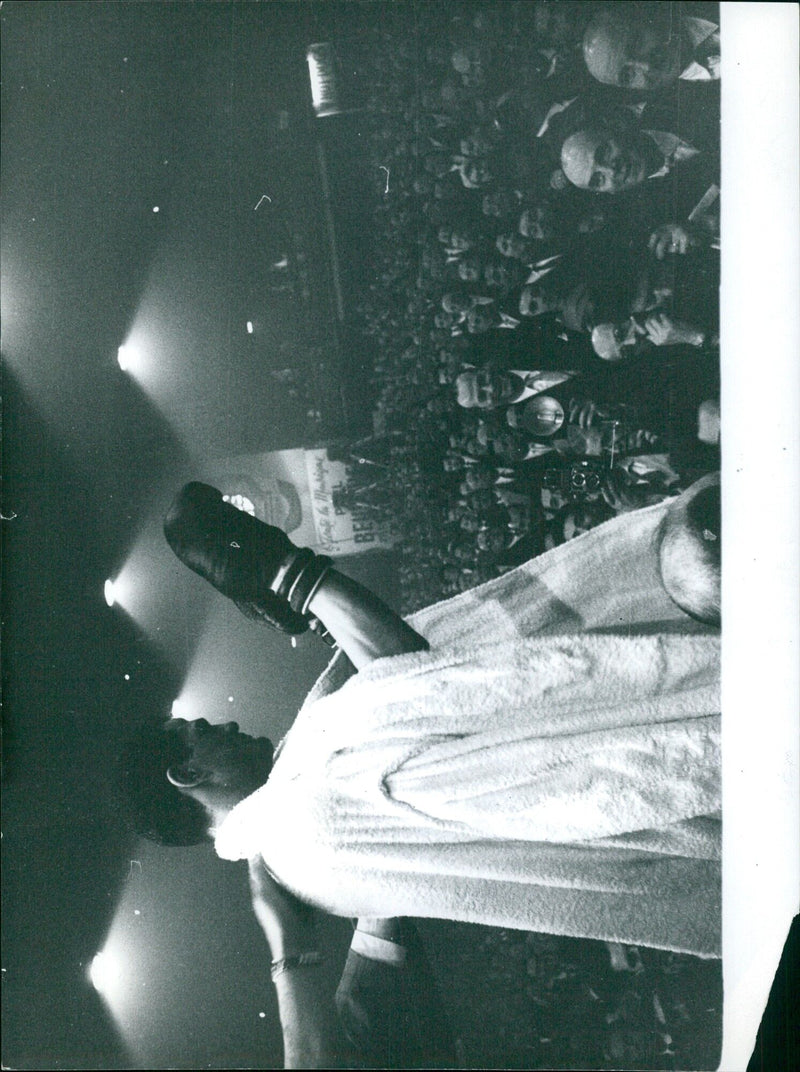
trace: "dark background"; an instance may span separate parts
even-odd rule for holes
[[[326,367],[338,373],[342,326],[336,317],[311,110],[306,45],[333,32],[341,13],[336,5],[288,4],[58,3],[3,4],[3,432],[4,458],[3,639],[4,743],[4,1063],[16,1067],[211,1066],[277,1062],[280,1051],[264,942],[250,915],[243,874],[202,848],[171,852],[130,840],[115,795],[113,760],[128,727],[148,711],[168,710],[194,660],[201,658],[208,718],[236,718],[247,728],[280,736],[326,658],[314,641],[303,638],[296,653],[277,635],[249,627],[176,563],[160,537],[159,520],[177,487],[210,459],[315,442],[303,408],[270,389],[275,369],[321,345]],[[307,298],[300,304],[264,286],[270,268],[300,242],[310,266]],[[136,554],[139,617],[104,604],[102,583]],[[117,349],[136,325],[151,342],[152,377],[141,382],[117,367]],[[124,977],[106,1009],[88,979],[87,968],[108,940]],[[352,419],[338,396],[327,400],[326,415],[334,423]],[[341,382],[361,361],[351,348]],[[349,241],[346,219],[338,221],[340,243]],[[349,178],[343,164],[331,181]]]

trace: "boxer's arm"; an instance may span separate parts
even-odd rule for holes
[[[273,966],[272,973],[277,999],[284,1046],[284,1067],[288,1069],[305,1069],[347,1067],[344,1058],[346,1047],[335,1009],[333,995],[318,964],[298,964],[295,958],[303,954],[318,953],[314,910],[302,904],[275,882],[260,859],[249,861],[250,885],[254,912],[270,947]]]
[[[358,670],[377,658],[428,649],[427,641],[368,589],[334,569],[330,569],[313,595],[307,610],[322,622]]]
[[[344,1043],[340,1037],[339,1025],[331,993],[323,991],[319,970],[314,967],[301,967],[286,971],[274,979],[284,1046],[284,1069],[319,1069],[348,1067],[342,1057]]]
[[[265,523],[227,503],[218,489],[194,480],[181,489],[164,518],[164,530],[167,541],[179,559],[233,601],[250,617],[257,617],[286,632],[299,633],[308,627],[308,617],[319,619],[358,669],[377,658],[427,648],[426,642],[369,590],[334,570],[330,558],[295,546],[282,530]]]

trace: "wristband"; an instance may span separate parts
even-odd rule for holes
[[[272,961],[270,971],[271,977],[273,981],[281,974],[299,967],[307,967],[320,965],[324,959],[321,953],[317,951],[311,951],[293,955]]]
[[[280,565],[270,586],[272,591],[287,601],[292,609],[300,615],[305,615],[312,599],[332,564],[330,557],[316,554],[308,548],[298,548],[286,557]]]

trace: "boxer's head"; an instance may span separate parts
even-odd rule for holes
[[[132,807],[134,824],[139,834],[164,844],[189,845],[208,839],[212,830],[235,805],[266,782],[272,765],[273,746],[266,738],[254,738],[240,732],[236,724],[210,725],[204,718],[193,721],[170,719],[164,723],[144,726],[128,744],[119,761],[120,776]]]

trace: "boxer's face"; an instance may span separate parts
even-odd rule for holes
[[[189,721],[171,718],[165,725],[164,732],[173,736],[183,748],[183,756],[180,762],[172,763],[167,772],[167,779],[179,790],[199,800],[204,806],[214,809],[218,807],[229,808],[266,782],[272,766],[273,746],[267,738],[255,738],[241,732],[235,722],[212,726],[204,719]]]

